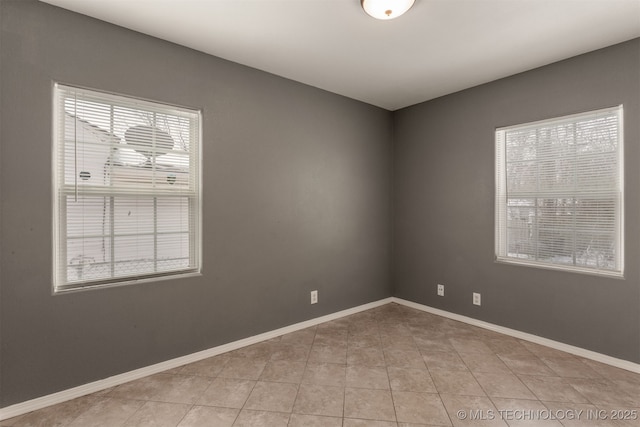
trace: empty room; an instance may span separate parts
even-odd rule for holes
[[[640,0],[0,0],[0,427],[368,426],[640,426]]]

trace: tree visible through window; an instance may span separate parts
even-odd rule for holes
[[[498,129],[496,133],[496,255],[498,260],[604,274],[623,275],[623,217],[622,106],[561,118]]]
[[[60,85],[56,85],[54,91],[55,102],[54,115],[55,202],[56,208],[54,285],[56,290],[115,283],[173,274],[199,271],[200,243],[199,231],[200,193],[200,114],[196,111],[146,101]]]

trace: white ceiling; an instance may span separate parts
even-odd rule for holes
[[[397,109],[640,36],[640,0],[418,0],[407,14],[394,20],[378,21],[366,15],[360,6],[360,0],[42,0],[52,4],[220,57],[391,110]]]

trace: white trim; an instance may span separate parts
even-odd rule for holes
[[[498,131],[508,131],[513,129],[526,130],[539,127],[542,125],[555,126],[573,122],[578,119],[583,120],[591,120],[600,118],[621,111],[622,104],[605,108],[580,112],[558,117],[552,117],[530,122],[500,127],[495,129]]]
[[[636,373],[640,373],[640,364],[606,355],[585,349],[520,331],[497,325],[472,318],[431,307],[399,298],[391,297],[392,302],[412,308],[468,324],[527,341],[545,346],[609,365]]]
[[[54,83],[53,88],[53,175],[54,242],[53,293],[57,294],[68,290],[97,288],[132,284],[142,281],[154,281],[160,277],[178,278],[185,274],[200,273],[202,245],[202,176],[202,110],[145,100],[122,94],[105,93],[101,91]],[[139,200],[153,203],[151,229],[144,232],[124,224],[120,232],[114,222],[118,214],[114,204]],[[124,253],[118,260],[116,244],[119,238],[130,238],[144,236],[148,245],[144,260],[134,259]],[[188,227],[170,231],[163,240],[158,226],[158,202],[159,197],[171,197],[172,214],[166,217],[167,225],[179,223]],[[84,227],[77,228],[78,233],[72,233],[75,224],[81,224],[87,215],[98,215],[102,220],[102,230],[85,231]],[[103,239],[102,246],[89,249],[90,244],[67,255],[71,243],[80,244],[87,239]],[[123,126],[129,129],[123,134],[125,140],[129,131],[145,129],[132,141],[128,141],[128,149],[122,151],[123,136],[114,134]],[[125,271],[118,266],[120,261],[142,261],[144,266],[140,271]],[[85,258],[99,267],[97,277],[82,274]],[[98,181],[81,184],[77,174],[82,174],[81,161],[89,179],[94,172]],[[164,253],[165,249],[178,246],[170,244],[173,238],[186,239],[187,245],[183,245],[174,252]],[[109,214],[105,209],[98,200],[111,198]],[[68,272],[74,269],[74,259],[78,260],[78,277],[71,277]],[[161,146],[156,144],[156,130],[163,135]],[[79,211],[86,206],[96,206],[95,212]],[[104,239],[109,240],[110,255],[105,258],[106,249]],[[126,158],[126,151],[138,157]],[[110,219],[105,229],[105,214]],[[176,142],[180,144],[179,149],[173,149]],[[157,124],[157,115],[164,118]],[[173,256],[178,263],[170,263]],[[180,266],[186,260],[189,266]],[[169,171],[175,180],[169,179]],[[76,203],[69,205],[71,198]],[[154,165],[164,165],[161,169]]]
[[[0,409],[0,421],[11,418],[53,405],[106,389],[134,380],[175,368],[247,346],[271,339],[276,337],[364,311],[393,302],[393,298],[389,297],[384,299],[305,321],[212,348],[176,358],[93,382],[16,404]]]
[[[533,122],[497,128],[495,132],[495,239],[496,261],[503,263],[624,279],[624,154],[623,104],[612,107]],[[535,171],[525,181],[534,187],[517,190],[518,185],[511,185],[508,170],[510,164],[530,164],[539,168],[559,155],[564,158],[563,154],[549,148],[535,149],[532,158],[509,159],[507,136],[510,132],[535,132],[535,137],[531,134],[538,148],[540,141],[546,141],[548,137],[540,137],[538,130],[545,128],[552,128],[581,122],[586,123],[590,122],[589,127],[595,129],[616,129],[617,134],[615,150],[610,152],[576,153],[567,157],[576,174],[578,170],[588,171],[587,159],[612,167],[616,182],[611,182],[603,187],[593,186],[590,180],[585,179],[583,185],[576,181],[572,188],[564,188],[564,184],[548,183],[543,185],[545,172]],[[613,249],[614,266],[594,264],[587,264],[586,260],[581,263],[575,259],[578,254],[576,229],[589,233],[602,231],[598,219],[606,213],[588,213],[577,226],[574,212],[573,223],[564,225],[559,223],[555,225],[566,233],[573,232],[573,259],[554,259],[566,255],[560,247],[547,248],[542,255],[537,251],[541,238],[537,233],[548,228],[541,221],[537,213],[539,199],[544,198],[580,199],[586,197],[595,202],[599,200],[615,200],[612,212],[614,230]],[[516,235],[521,231],[534,234],[523,239],[534,245],[534,253],[521,257],[517,254],[509,254],[510,233],[507,204],[513,199],[527,199],[533,204],[527,204],[526,208],[531,210],[523,228],[516,230]],[[603,154],[614,153],[618,155],[613,163],[609,157],[600,158]],[[603,181],[589,172],[591,178],[600,183]],[[582,137],[577,136],[574,126],[574,139],[579,142]],[[596,123],[601,119],[607,119],[602,123]]]
[[[496,256],[495,262],[501,264],[506,264],[557,271],[577,273],[622,280],[626,279],[622,271],[615,271],[599,270],[592,268],[578,267],[570,265],[553,264],[545,262],[523,259],[514,258],[505,256]]]
[[[530,334],[486,322],[424,305],[395,297],[390,297],[384,299],[298,323],[271,331],[177,358],[62,391],[6,407],[0,409],[0,421],[93,393],[134,380],[171,369],[274,338],[286,334],[351,315],[390,303],[395,303],[426,312],[531,342],[549,347],[636,373],[640,373],[640,364],[635,363]]]

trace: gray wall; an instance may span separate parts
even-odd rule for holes
[[[0,408],[5,406],[393,295],[635,362],[640,362],[639,195],[640,40],[635,40],[392,113],[34,1],[0,0]],[[54,81],[204,109],[203,276],[52,296],[51,131],[51,89]],[[626,279],[620,280],[493,263],[494,128],[623,103],[625,107],[626,203]],[[309,290],[319,289],[320,304],[309,306]],[[483,306],[471,305],[471,292],[482,292]],[[446,298],[436,298],[435,283],[446,284]]]
[[[390,112],[34,1],[1,1],[0,89],[2,96],[0,107],[1,274],[0,279],[0,407],[33,398],[390,296],[390,164],[391,116]],[[198,277],[52,296],[52,215],[51,172],[52,83],[56,81],[203,109],[203,275]],[[309,291],[319,289],[319,305],[309,305]]]
[[[631,41],[397,111],[394,115],[393,208],[393,283],[395,296],[638,363],[640,358],[639,214],[640,150],[640,39]],[[625,171],[625,210],[626,268],[624,280],[494,263],[494,128],[612,106],[624,103]],[[482,306],[472,306],[472,292],[482,293]],[[445,284],[445,297],[436,296],[436,283]]]

